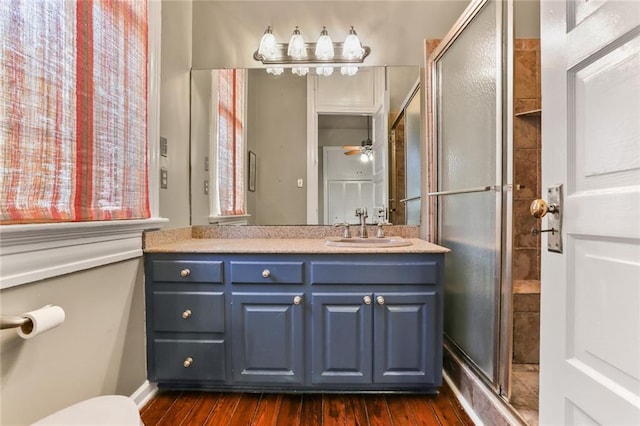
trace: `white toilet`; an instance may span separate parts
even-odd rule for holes
[[[92,398],[73,405],[50,415],[32,424],[41,426],[46,425],[64,425],[72,426],[107,425],[114,426],[118,425],[135,426],[144,426],[139,414],[138,409],[133,400],[125,396],[115,395],[109,395]]]

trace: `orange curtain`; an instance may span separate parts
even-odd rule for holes
[[[0,8],[0,113],[0,224],[128,219],[149,217],[147,161],[147,79],[148,37],[146,0],[1,0]]]
[[[244,137],[245,82],[246,78],[246,71],[229,69],[218,72],[217,159],[217,175],[220,215],[242,215],[246,213],[245,204],[245,190]]]

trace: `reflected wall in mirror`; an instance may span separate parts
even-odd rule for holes
[[[245,137],[244,158],[235,159],[246,165],[248,151],[255,153],[256,161],[255,191],[246,191],[247,216],[219,218],[212,214],[212,198],[216,193],[216,140],[215,134],[216,70],[191,70],[191,225],[217,224],[281,225],[332,224],[338,222],[356,223],[355,207],[368,207],[368,224],[386,220],[394,224],[419,224],[419,199],[405,209],[398,209],[401,198],[393,198],[394,188],[402,187],[403,198],[412,193],[411,178],[417,179],[417,194],[420,194],[420,170],[411,172],[406,167],[420,163],[419,76],[418,67],[372,67],[361,69],[356,78],[343,76],[337,73],[330,77],[307,76],[302,77],[286,72],[279,76],[268,75],[264,69],[249,69],[247,73],[244,133]],[[362,155],[344,155],[349,151],[342,146],[362,146],[368,139],[372,139],[373,149],[368,162],[361,161]],[[405,132],[390,139],[393,123],[404,122]],[[418,214],[414,218],[409,215],[416,205]],[[418,120],[412,121],[417,104]],[[248,175],[243,187],[248,187]],[[399,148],[403,155],[395,155]]]

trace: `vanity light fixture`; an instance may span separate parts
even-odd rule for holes
[[[340,67],[341,74],[351,76],[357,73],[358,67],[370,53],[370,48],[362,45],[353,26],[350,29],[343,43],[333,42],[324,26],[316,43],[305,42],[298,25],[293,31],[288,43],[278,43],[272,31],[272,26],[268,26],[263,35],[258,49],[254,54],[254,59],[267,65],[267,72],[276,75],[280,75],[285,67],[291,68],[293,74],[303,76],[308,73],[310,67],[316,68],[316,75],[328,76],[332,74],[335,67]]]

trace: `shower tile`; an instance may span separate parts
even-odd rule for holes
[[[513,280],[539,280],[539,257],[537,249],[519,249],[517,248],[513,250]]]
[[[538,130],[538,119],[526,117],[516,117],[514,120],[514,133],[513,137],[514,145],[514,149],[530,148],[533,149],[537,148]]]
[[[537,71],[537,56],[535,50],[516,50],[514,53],[514,73],[515,77],[514,88],[514,98],[518,99],[527,98],[538,98],[538,93],[537,86],[538,82]]]
[[[539,339],[540,315],[536,312],[514,312],[513,353],[513,363],[520,363],[534,364],[539,362]]]
[[[536,198],[539,193],[538,184],[539,165],[538,160],[538,153],[537,149],[516,149],[514,152],[514,183],[517,184],[524,185],[524,188],[517,192],[518,198]]]
[[[518,198],[513,200],[514,208],[514,228],[513,232],[514,238],[513,248],[537,248],[540,244],[540,235],[535,236],[530,233],[532,228],[540,229],[541,224],[541,220],[531,216],[529,208],[533,199],[520,199]]]

